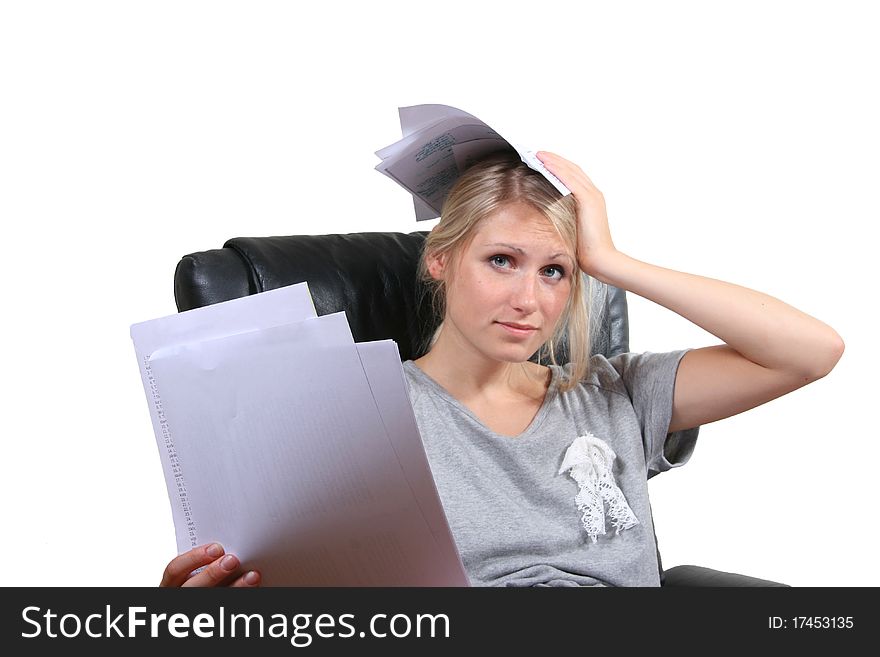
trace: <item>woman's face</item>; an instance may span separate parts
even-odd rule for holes
[[[524,362],[551,337],[569,296],[573,275],[578,273],[574,255],[547,219],[528,204],[516,203],[505,206],[479,223],[471,242],[449,269],[449,263],[438,260],[428,261],[431,274],[446,281],[446,314],[443,331],[461,347],[497,361]]]

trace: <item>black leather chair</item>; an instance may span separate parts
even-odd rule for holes
[[[177,265],[174,280],[174,295],[179,312],[297,283],[307,280],[318,315],[345,311],[355,341],[394,339],[404,360],[421,356],[438,322],[416,276],[417,262],[427,232],[409,233],[366,233],[331,235],[236,238],[227,241],[222,248],[193,253],[183,257]],[[593,351],[609,357],[629,351],[627,302],[624,290],[608,286],[606,293],[592,311],[597,330],[593,338]],[[788,586],[766,580],[689,565],[678,566],[664,571],[658,550],[661,584],[667,586]],[[563,343],[556,357],[564,363],[566,347]]]

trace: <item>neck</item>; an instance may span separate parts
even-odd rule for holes
[[[458,399],[468,399],[476,397],[526,395],[532,398],[539,387],[541,395],[546,391],[549,373],[547,369],[530,362],[510,362],[491,359],[479,352],[447,323],[428,353],[413,362]]]

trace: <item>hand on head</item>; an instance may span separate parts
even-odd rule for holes
[[[577,254],[579,266],[585,273],[601,280],[601,273],[609,260],[617,257],[618,253],[611,236],[604,195],[596,187],[584,171],[576,164],[556,154],[545,151],[538,151],[537,156],[550,172],[562,181],[564,185],[570,189],[577,202],[578,226],[578,243]]]

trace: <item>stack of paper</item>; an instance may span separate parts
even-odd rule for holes
[[[343,313],[317,317],[305,283],[133,325],[131,330],[171,502],[179,553],[214,540],[241,558],[244,568],[260,569],[265,585],[322,586],[468,586],[468,581],[440,504],[407,394],[397,347],[393,340],[355,344]]]
[[[571,193],[560,180],[548,171],[531,150],[521,146],[514,146],[482,121],[474,116],[456,108],[437,103],[398,108],[403,139],[376,152],[383,161],[375,168],[401,185],[413,195],[417,221],[439,218],[443,203],[459,175],[472,164],[492,153],[503,150],[516,151],[526,164],[543,175],[564,195]]]

